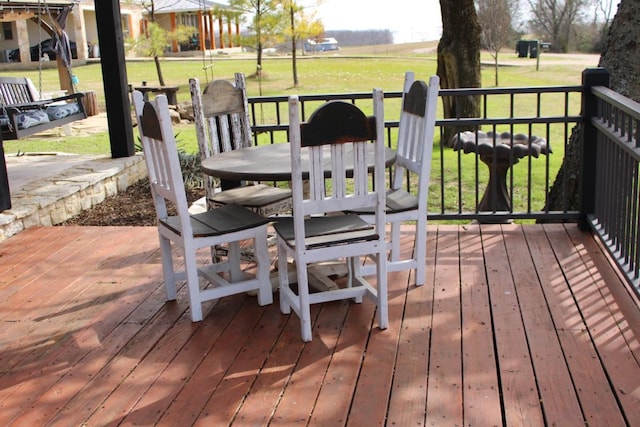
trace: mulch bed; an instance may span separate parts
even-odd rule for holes
[[[126,191],[120,192],[114,196],[106,199],[99,204],[58,225],[110,226],[152,226],[156,225],[156,217],[155,210],[151,196],[148,179],[146,178],[128,187]],[[187,199],[190,204],[204,196],[204,189],[187,189]]]

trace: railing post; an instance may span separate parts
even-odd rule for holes
[[[596,165],[597,147],[597,130],[591,123],[591,117],[597,114],[597,98],[591,93],[591,88],[595,86],[609,86],[609,75],[607,70],[603,68],[594,68],[590,69],[585,69],[582,74],[582,83],[583,87],[582,102],[582,124],[583,128],[582,137],[581,168],[580,172],[581,176],[580,185],[580,214],[579,227],[583,230],[589,230],[588,215],[594,213],[595,203],[595,194],[597,175]]]

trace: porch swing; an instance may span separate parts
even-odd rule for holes
[[[87,117],[83,103],[84,93],[75,93],[50,99],[42,99],[42,59],[39,51],[39,90],[35,88],[31,80],[25,77],[0,77],[0,125],[3,140],[15,140],[76,121]],[[46,0],[39,0],[37,21],[39,28],[38,35],[40,47],[40,28],[47,25],[54,41],[59,60],[63,63],[70,84],[71,92],[75,92],[75,80],[71,72],[71,54],[67,36],[64,30],[70,8],[65,8],[58,14],[57,19],[53,19]],[[42,19],[43,8],[42,3],[54,28],[45,23]]]

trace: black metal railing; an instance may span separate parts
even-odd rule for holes
[[[578,219],[579,211],[551,211],[546,208],[546,196],[560,166],[572,126],[581,121],[580,108],[582,86],[440,90],[440,97],[477,97],[480,102],[481,117],[438,119],[436,123],[440,136],[434,145],[429,203],[429,220],[475,220],[487,222],[534,219],[557,220]],[[536,135],[546,140],[553,153],[536,158],[531,156],[521,159],[510,159],[513,164],[505,177],[509,210],[496,209],[480,210],[479,206],[484,193],[495,190],[488,187],[490,171],[496,168],[496,163],[483,164],[480,154],[451,149],[449,141],[442,141],[448,126],[454,135],[462,130],[471,130],[476,136],[481,130],[499,133]],[[287,141],[288,121],[288,96],[263,96],[249,98],[255,144],[271,144]],[[365,111],[371,110],[371,92],[340,94],[299,95],[304,120],[323,102],[339,99],[355,103]],[[393,148],[396,139],[402,92],[387,92],[385,96],[385,124],[387,145]],[[411,191],[413,182],[410,178],[406,187]]]
[[[591,115],[590,126],[596,131],[590,133],[594,140],[590,142],[585,136],[585,158],[595,159],[595,166],[592,171],[595,187],[594,196],[590,208],[586,213],[586,218],[593,229],[599,236],[636,292],[640,293],[640,144],[640,104],[603,86],[593,86],[590,91],[595,100],[595,114]],[[590,189],[585,188],[585,194]]]
[[[640,293],[640,104],[608,89],[608,73],[603,69],[584,70],[582,86],[440,90],[439,97],[475,97],[480,105],[478,117],[442,118],[440,111],[436,124],[439,136],[434,144],[429,197],[429,220],[500,222],[515,220],[578,221],[583,229],[590,228],[599,236],[636,292]],[[256,144],[286,142],[288,127],[287,96],[255,97],[249,99]],[[476,142],[483,136],[494,153],[499,142],[514,143],[517,134],[525,134],[525,155],[521,157],[509,153],[502,166],[496,156],[483,156],[478,149],[463,149],[461,136]],[[299,95],[304,119],[324,101],[339,99],[357,103],[364,111],[371,108],[371,93]],[[387,145],[394,148],[400,108],[401,92],[385,93],[385,124]],[[562,194],[578,193],[579,209],[550,210],[547,206],[547,198],[553,186]],[[573,157],[578,157],[579,170],[569,170],[559,176],[558,171],[570,149]],[[532,153],[533,135],[546,141],[548,152]],[[494,196],[500,192],[504,197],[501,204],[490,198],[489,205],[484,200],[488,194]],[[503,172],[498,186],[489,176],[499,170]],[[582,132],[573,134],[576,123],[582,123]],[[407,179],[407,189],[412,190],[415,181]],[[575,142],[581,146],[581,150],[575,150]]]

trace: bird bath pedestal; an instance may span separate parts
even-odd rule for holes
[[[512,208],[506,181],[508,170],[522,158],[529,156],[537,157],[541,154],[547,154],[552,153],[544,138],[519,134],[513,135],[507,132],[496,134],[492,132],[466,132],[458,133],[454,138],[454,150],[461,150],[465,153],[476,153],[482,162],[489,167],[489,180],[483,196],[477,207],[478,212],[511,212]],[[480,222],[505,222],[502,220],[494,221],[484,219]]]

